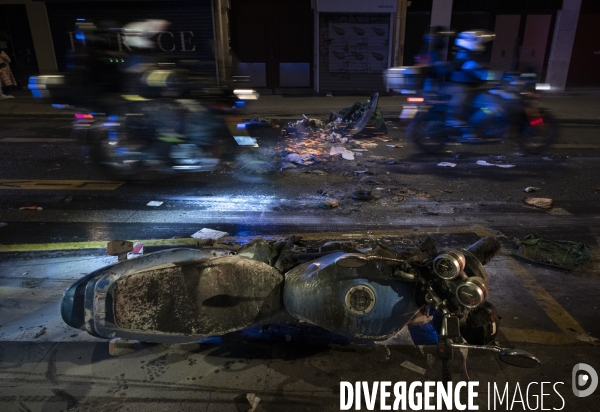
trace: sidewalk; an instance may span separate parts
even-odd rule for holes
[[[357,101],[369,100],[370,95],[342,96],[327,97],[323,96],[261,95],[259,100],[250,102],[244,112],[246,115],[259,116],[276,119],[301,119],[303,114],[310,117],[321,118],[327,118],[331,110],[338,111],[353,104]],[[542,106],[551,110],[560,123],[566,123],[600,125],[600,92],[594,90],[587,92],[583,91],[550,94],[546,94],[541,102]],[[38,103],[27,89],[13,91],[15,99],[0,100],[0,117],[55,118],[67,117],[72,118],[75,111],[67,109],[58,109],[46,104]],[[396,119],[406,101],[406,97],[398,95],[380,96],[378,106],[387,119]]]

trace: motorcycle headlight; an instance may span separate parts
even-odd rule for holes
[[[452,280],[459,276],[462,271],[464,270],[466,262],[465,256],[460,251],[451,251],[438,256],[434,259],[433,266],[434,272],[441,278],[445,280]]]
[[[475,308],[485,302],[487,295],[487,285],[485,281],[478,277],[470,277],[456,288],[455,295],[459,302],[464,306],[468,308]]]

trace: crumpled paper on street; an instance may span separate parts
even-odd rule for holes
[[[484,160],[478,160],[477,163],[478,165],[485,166],[494,166],[502,168],[510,168],[515,167],[515,165],[505,164],[496,164],[490,163]]]
[[[339,146],[332,146],[330,150],[330,155],[334,156],[340,154],[341,154],[343,159],[350,160],[354,160],[354,153],[351,151],[346,149],[346,148]]]
[[[317,160],[316,156],[308,153],[304,154],[290,153],[283,157],[282,161],[285,163],[291,163],[301,165],[310,165],[315,164]]]
[[[228,236],[228,233],[211,229],[205,228],[204,228],[199,231],[191,235],[192,238],[206,239],[210,239],[217,240],[222,238]]]

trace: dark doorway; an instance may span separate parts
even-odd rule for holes
[[[27,86],[29,77],[38,74],[38,67],[26,9],[25,4],[13,4],[9,5],[0,5],[0,48],[5,49],[6,54],[8,54],[12,61],[10,65],[11,69],[19,87]]]
[[[246,85],[260,90],[277,94],[291,93],[310,90],[313,84],[313,44],[314,38],[313,23],[313,13],[310,0],[231,0],[230,21],[231,48],[233,53],[235,74],[249,77]]]

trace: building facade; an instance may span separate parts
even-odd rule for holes
[[[165,19],[173,24],[157,37],[158,50],[194,64],[197,70],[214,78],[217,84],[235,81],[236,85],[256,88],[263,93],[286,94],[362,94],[387,90],[381,73],[388,67],[414,64],[414,57],[422,46],[423,35],[430,25],[440,25],[458,32],[471,29],[487,29],[497,33],[494,42],[480,57],[494,69],[506,71],[533,71],[557,90],[573,87],[598,87],[600,83],[600,3],[594,0],[392,0],[358,0],[102,0],[0,0],[0,44],[13,58],[13,69],[20,84],[25,85],[30,75],[65,71],[67,52],[81,46],[81,41],[73,35],[77,19],[112,21],[122,25],[138,19]],[[447,58],[451,58],[455,50],[452,37],[447,44]]]

